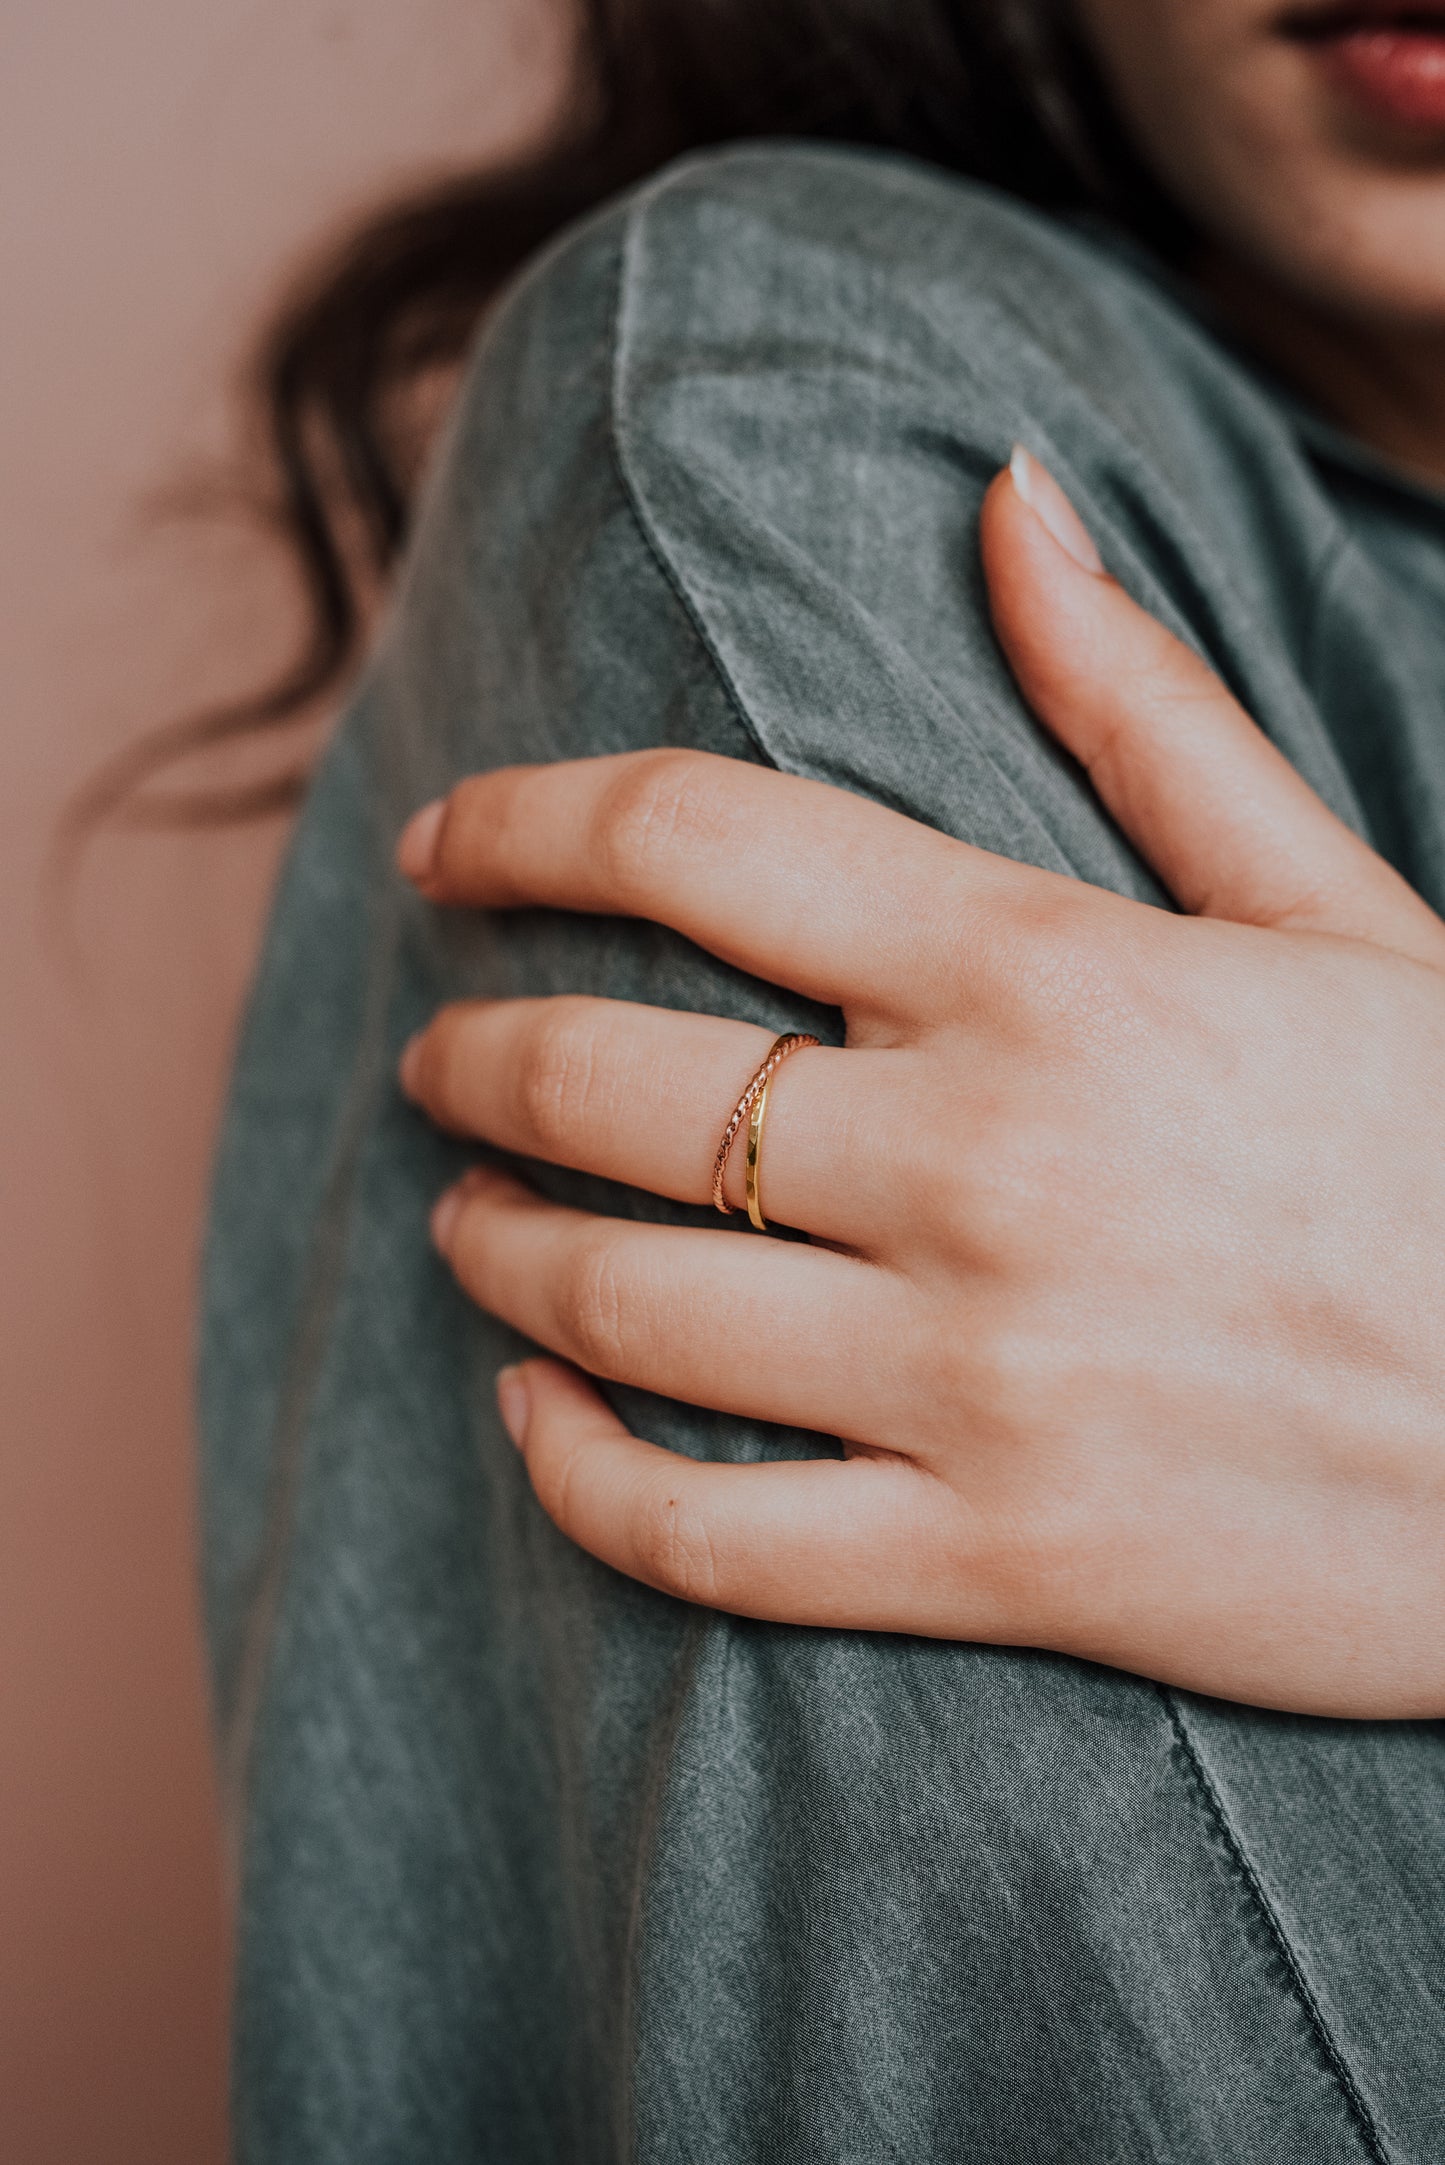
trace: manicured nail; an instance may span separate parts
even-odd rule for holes
[[[423,1032],[418,1032],[411,1037],[403,1049],[398,1066],[398,1076],[403,1093],[413,1098],[418,1096],[420,1088]]]
[[[462,1182],[443,1192],[433,1208],[430,1220],[430,1234],[434,1245],[445,1256],[449,1256],[451,1240],[464,1198]]]
[[[1082,569],[1096,575],[1104,575],[1105,568],[1096,546],[1070,500],[1049,472],[1020,445],[1015,445],[1011,455],[1009,469],[1015,488],[1057,542]]]
[[[503,1368],[496,1378],[496,1393],[501,1418],[513,1443],[520,1449],[524,1441],[530,1414],[530,1393],[524,1371],[516,1365]]]
[[[424,883],[431,872],[438,839],[446,807],[445,800],[439,799],[424,806],[409,819],[399,838],[396,851],[397,867],[405,877],[418,884]]]

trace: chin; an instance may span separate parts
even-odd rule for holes
[[[1282,292],[1337,319],[1445,331],[1445,173],[1380,171],[1354,156],[1292,157],[1262,155],[1252,181],[1232,170],[1219,170],[1214,204],[1197,188],[1189,209],[1211,236],[1213,251],[1247,265]]]
[[[1445,331],[1445,177],[1403,184],[1397,179],[1373,183],[1355,171],[1329,189],[1304,199],[1285,231],[1267,236],[1271,267],[1286,284],[1330,313],[1355,319]]]

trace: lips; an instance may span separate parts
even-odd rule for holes
[[[1410,132],[1445,130],[1445,7],[1373,5],[1361,0],[1359,4],[1303,10],[1288,17],[1284,25],[1285,33],[1314,54],[1337,86],[1382,119]]]

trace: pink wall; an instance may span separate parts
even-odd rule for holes
[[[0,823],[0,1746],[0,2154],[31,2165],[206,2165],[222,2156],[224,1909],[194,1598],[189,1348],[200,1205],[232,1030],[280,835],[109,838],[93,851],[77,896],[79,966],[64,963],[46,932],[38,892],[44,845],[66,794],[96,761],[156,717],[234,681],[234,665],[284,645],[287,596],[253,540],[235,531],[159,526],[147,500],[225,442],[227,369],[277,277],[338,216],[410,177],[487,155],[539,125],[558,61],[548,0],[75,0],[11,6],[0,21]]]

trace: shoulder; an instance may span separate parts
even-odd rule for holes
[[[1299,450],[1283,413],[1160,277],[1124,248],[985,187],[896,155],[802,142],[769,141],[721,148],[677,162],[572,228],[530,265],[489,325],[459,406],[456,480],[489,496],[523,463],[530,508],[577,497],[604,465],[672,570],[702,515],[741,505],[826,541],[841,506],[875,528],[893,512],[899,554],[929,547],[928,505],[957,516],[1020,440],[1050,464],[1086,516],[1148,554],[1162,523],[1227,563],[1251,534],[1251,501],[1262,484],[1298,496]]]
[[[895,157],[769,142],[677,163],[564,235],[521,278],[483,335],[421,542],[406,647],[434,683],[444,654],[466,672],[469,710],[489,715],[488,745],[468,740],[472,764],[512,755],[522,738],[549,752],[614,746],[619,712],[655,740],[708,728],[718,748],[745,743],[776,764],[857,786],[997,847],[1116,882],[1129,875],[1112,840],[1085,856],[1047,831],[1073,823],[1066,784],[1035,745],[992,636],[977,558],[976,525],[983,492],[1017,439],[1041,452],[1102,535],[1108,522],[1099,483],[1146,409],[1109,341],[1158,377],[1158,347],[1126,323],[1129,294],[1148,283],[1084,239],[994,193]],[[698,671],[736,722],[731,740],[704,713]]]
[[[809,386],[834,409],[846,404],[847,372],[891,381],[901,400],[941,391],[980,425],[1082,403],[1100,424],[1138,435],[1142,413],[1161,416],[1196,392],[1200,375],[1244,389],[1245,377],[1141,262],[1115,245],[980,184],[894,154],[798,141],[766,141],[718,148],[679,160],[572,228],[530,265],[505,304],[479,359],[484,370],[510,354],[534,386],[542,377],[572,398],[605,398],[620,429],[665,428],[668,403],[681,383],[707,384],[709,400],[734,376],[765,411],[785,384]],[[590,351],[600,364],[593,377],[580,364]]]
[[[987,187],[894,153],[773,139],[723,147],[680,159],[576,224],[534,258],[499,308],[481,343],[462,406],[495,394],[498,377],[510,376],[519,420],[537,418],[534,401],[606,402],[624,425],[645,426],[666,384],[742,364],[763,399],[764,382],[831,371],[852,367],[949,387],[957,395],[1015,405],[1060,383],[1124,423],[1144,393],[1156,403],[1191,365],[1224,366],[1219,350],[1138,261],[1103,240]]]
[[[990,187],[894,153],[782,139],[729,146],[677,161],[614,208],[622,233],[623,337],[691,340],[712,331],[735,336],[791,326],[815,337],[822,332],[878,356],[894,347],[920,348],[941,362],[954,333],[963,330],[985,344],[1066,333],[1081,312],[1099,322],[1134,305],[1165,306],[1155,283],[1086,233]]]
[[[983,491],[1019,441],[1042,457],[1082,512],[1109,566],[1141,603],[1204,651],[1264,722],[1286,738],[1302,713],[1299,674],[1328,513],[1281,412],[1176,298],[1120,250],[986,189],[897,157],[807,144],[760,142],[678,162],[566,233],[531,265],[489,323],[467,381],[415,554],[402,646],[432,683],[453,657],[458,710],[510,718],[507,739],[457,739],[468,764],[540,753],[619,748],[619,714],[656,740],[707,727],[717,748],[746,744],[774,763],[862,788],[994,847],[1114,884],[1129,876],[1113,841],[1086,854],[1039,831],[1079,831],[1070,778],[1037,740],[993,640],[975,538]],[[678,719],[679,684],[694,704]]]

